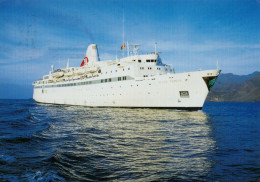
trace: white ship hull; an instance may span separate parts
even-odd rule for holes
[[[83,80],[74,81],[72,86],[59,87],[54,86],[60,83],[53,83],[49,86],[43,86],[39,88],[34,88],[33,98],[36,102],[55,104],[78,105],[93,107],[116,107],[161,108],[169,108],[182,109],[197,110],[202,108],[209,91],[209,88],[206,82],[203,78],[216,78],[219,74],[220,70],[207,70],[205,71],[201,71],[173,74],[157,75],[144,78],[142,77],[137,77],[133,78],[129,77],[125,80],[119,81],[114,81],[103,83],[102,84],[98,78],[92,78],[93,83],[96,82],[95,84],[80,84]],[[181,95],[180,92],[188,93],[188,95]]]

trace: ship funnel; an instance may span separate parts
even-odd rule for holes
[[[96,44],[92,44],[88,46],[86,53],[86,57],[87,57],[90,64],[94,64],[92,63],[99,61],[99,56],[97,46]]]

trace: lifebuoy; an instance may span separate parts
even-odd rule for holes
[[[83,59],[81,64],[80,67],[81,67],[88,63],[89,61],[88,57],[84,57],[84,59]]]
[[[88,64],[89,60],[88,57],[84,57],[83,61],[84,60],[87,61]]]

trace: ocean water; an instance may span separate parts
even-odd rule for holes
[[[92,108],[77,106],[67,106],[39,104],[31,100],[0,100],[0,181],[260,181],[260,103],[206,103],[202,111],[186,111],[147,109],[99,108]]]

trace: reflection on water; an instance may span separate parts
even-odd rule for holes
[[[78,180],[113,180],[117,179],[122,180],[144,181],[155,180],[174,180],[201,179],[208,175],[210,169],[212,164],[208,157],[215,147],[215,143],[210,136],[211,130],[208,120],[208,116],[203,111],[193,112],[170,110],[144,109],[97,108],[92,108],[73,106],[65,106],[39,105],[30,111],[36,118],[46,117],[51,121],[49,129],[40,133],[38,137],[50,140],[49,144],[52,149],[52,156],[49,160],[57,167],[61,174],[65,179]]]
[[[260,179],[259,172],[259,143],[260,103],[206,103],[204,108],[205,112],[191,112],[171,110],[141,109],[95,108],[38,104],[31,100],[0,100],[0,181],[99,181],[103,180],[112,181],[242,181],[256,181]]]

